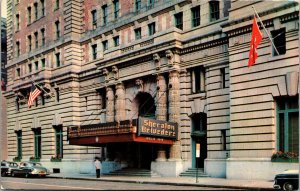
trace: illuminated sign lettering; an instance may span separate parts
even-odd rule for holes
[[[138,136],[144,135],[145,136],[161,137],[166,138],[173,139],[177,139],[178,125],[177,123],[169,122],[165,121],[157,120],[146,118],[140,117],[139,119],[138,132]]]

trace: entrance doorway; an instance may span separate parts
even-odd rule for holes
[[[192,139],[192,167],[195,168],[204,168],[204,161],[207,157],[207,118],[206,113],[196,113],[191,116],[192,124],[192,131],[191,135]]]
[[[193,155],[193,159],[194,165],[193,163],[193,168],[204,168],[204,161],[207,157],[207,147],[206,138],[195,138],[193,142],[194,142],[193,145],[194,148],[192,149],[194,150]]]
[[[148,143],[129,142],[127,143],[114,143],[107,145],[108,158],[112,161],[118,161],[124,163],[126,163],[127,168],[131,168],[146,169],[150,170],[151,168],[151,162],[155,160],[157,157],[157,145]]]

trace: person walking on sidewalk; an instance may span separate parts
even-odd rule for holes
[[[95,162],[94,163],[96,170],[96,178],[100,178],[101,164],[101,160],[100,162],[99,158],[95,158]]]

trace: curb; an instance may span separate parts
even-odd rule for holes
[[[76,177],[61,177],[47,176],[47,178],[60,179],[80,180],[93,181],[97,181],[116,182],[132,183],[143,184],[150,184],[165,185],[184,186],[195,186],[199,187],[218,188],[239,189],[248,190],[272,190],[274,191],[274,188],[264,188],[254,187],[240,186],[222,185],[211,185],[195,183],[182,183],[168,182],[150,181],[144,181],[126,180],[119,180],[103,179],[99,179],[80,177],[82,178]]]

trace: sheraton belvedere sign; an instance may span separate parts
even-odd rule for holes
[[[151,119],[147,118],[139,117],[138,134],[138,136],[142,136],[140,135],[147,136],[160,137],[172,139],[177,139],[178,125],[177,123],[164,121]]]

